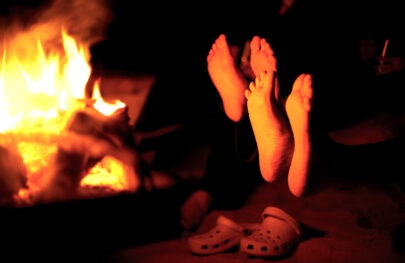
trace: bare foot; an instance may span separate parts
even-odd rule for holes
[[[308,74],[301,74],[296,80],[293,85],[292,93],[288,96],[286,103],[286,110],[290,123],[295,143],[293,157],[292,159],[288,177],[288,182],[290,190],[295,196],[301,196],[305,193],[307,186],[311,159],[313,156],[309,130],[309,114],[311,110],[313,94],[312,83],[312,77]]]
[[[207,57],[208,69],[209,74],[223,101],[225,112],[230,119],[236,122],[242,118],[245,107],[245,101],[244,92],[248,85],[247,81],[240,70],[235,63],[235,61],[231,54],[230,49],[227,43],[225,35],[221,34],[217,39],[213,45]]]
[[[264,179],[269,182],[276,180],[279,174],[288,168],[291,159],[292,151],[292,134],[287,120],[278,106],[276,102],[275,93],[275,73],[265,71],[259,74],[255,81],[250,84],[250,89],[245,92],[247,99],[247,105],[249,116],[253,129],[258,148],[259,156],[259,161],[261,173]]]
[[[263,38],[257,37],[259,36],[254,36],[250,43],[251,54],[250,63],[253,72],[257,77],[261,73],[266,71],[271,73],[272,71],[277,72],[277,62],[273,51],[267,41]],[[278,78],[276,75],[275,86],[275,98],[279,103],[279,89]]]
[[[250,45],[251,51],[251,60],[250,58],[251,67],[256,77],[261,73],[265,71],[269,72],[273,71],[277,72],[276,62],[276,58],[274,57],[274,53],[267,41],[263,38],[257,37],[259,36],[254,36],[251,41]]]

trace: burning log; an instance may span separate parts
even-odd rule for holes
[[[75,114],[68,126],[68,131],[61,135],[58,144],[58,151],[50,167],[42,177],[40,184],[41,191],[37,197],[39,202],[57,201],[61,201],[77,197],[80,183],[83,178],[89,171],[92,167],[106,156],[111,156],[122,162],[125,168],[125,175],[127,183],[127,191],[134,192],[138,189],[140,185],[138,175],[140,174],[139,169],[139,158],[136,152],[128,141],[130,128],[124,112],[118,113],[112,117],[107,117],[102,115],[92,109],[85,111],[80,111]]]
[[[8,196],[14,194],[13,205],[18,207],[29,206],[39,203],[45,202],[64,201],[76,198],[98,197],[98,195],[108,195],[115,190],[94,186],[83,189],[82,180],[88,175],[89,171],[108,157],[107,162],[111,162],[111,158],[121,163],[123,168],[118,169],[125,177],[121,192],[136,192],[141,185],[139,176],[145,172],[141,170],[141,164],[137,153],[133,136],[133,127],[129,125],[129,120],[127,107],[116,110],[111,116],[105,116],[92,107],[92,100],[86,100],[87,106],[84,110],[75,112],[68,123],[64,132],[60,134],[32,133],[22,131],[0,134],[0,144],[7,148],[2,148],[1,161],[10,164],[9,160],[13,159],[12,163],[19,163],[12,167],[17,170],[8,171],[7,165],[0,169],[4,178],[0,178],[0,191]],[[25,164],[25,155],[19,156],[18,152],[24,153],[27,148],[40,149],[40,155],[36,156],[34,151],[29,158],[30,166],[28,188],[24,188],[20,185],[13,184],[20,181],[14,178],[26,178]],[[39,171],[31,171],[32,167],[40,167]],[[14,154],[7,149],[16,149]],[[20,188],[21,192],[15,195]],[[45,168],[42,164],[47,163]]]

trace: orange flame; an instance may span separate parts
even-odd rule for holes
[[[117,110],[125,107],[126,105],[122,101],[118,100],[116,100],[112,103],[108,103],[104,101],[101,95],[99,85],[101,80],[97,80],[94,85],[92,99],[96,101],[95,102],[93,106],[96,109],[101,113],[106,116],[110,116],[111,115]]]
[[[62,34],[64,53],[50,52],[46,53],[42,44],[38,39],[34,51],[31,46],[28,50],[21,49],[21,41],[25,41],[25,37],[18,37],[8,46],[4,45],[0,80],[0,102],[2,106],[0,110],[1,117],[9,121],[0,123],[0,132],[13,131],[25,132],[34,128],[46,133],[58,133],[64,128],[66,119],[75,111],[83,107],[76,100],[85,98],[85,87],[91,72],[83,47],[78,48],[74,40],[62,30]],[[14,44],[18,48],[13,48]]]
[[[0,131],[0,145],[8,146],[13,145],[21,155],[28,172],[28,186],[35,189],[35,176],[49,164],[52,157],[57,152],[58,138],[65,128],[68,120],[74,112],[85,108],[86,90],[85,88],[91,73],[91,68],[89,64],[89,48],[76,43],[75,39],[62,30],[60,48],[55,48],[54,42],[51,47],[37,39],[33,46],[26,39],[32,39],[31,32],[22,33],[0,46],[2,53],[0,72]],[[124,179],[128,169],[118,159],[106,157],[91,170],[87,177],[82,180],[81,186],[97,185],[102,186],[108,186],[115,190],[125,190],[128,184]],[[105,102],[100,95],[99,81],[94,84],[93,98],[95,101],[94,108],[107,117],[117,110],[126,106],[122,101],[116,101],[112,104]]]

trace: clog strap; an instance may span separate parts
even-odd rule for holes
[[[271,217],[276,218],[285,222],[294,229],[298,236],[300,235],[300,231],[298,222],[291,216],[289,214],[282,210],[276,207],[275,207],[270,206],[265,208],[262,214],[262,218],[264,219],[268,217]]]
[[[244,229],[244,228],[232,220],[222,215],[217,218],[217,224],[219,225],[223,225],[228,227],[238,232],[243,233]]]

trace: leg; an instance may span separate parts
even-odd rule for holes
[[[215,136],[209,157],[207,161],[206,170],[202,179],[196,187],[197,190],[188,198],[181,208],[182,224],[185,229],[192,230],[199,226],[207,212],[211,209],[236,209],[245,202],[246,198],[255,188],[258,184],[262,182],[258,168],[257,158],[249,162],[242,161],[235,151],[235,127],[235,123],[224,116],[215,123]],[[238,148],[246,154],[254,152],[256,146],[247,116],[240,120],[237,124],[242,133],[241,137],[244,140]]]
[[[214,198],[213,203],[216,208],[230,209],[238,207],[245,202],[245,199],[258,183],[262,181],[258,167],[258,159],[256,158],[246,161],[247,157],[256,151],[256,145],[251,126],[250,125],[249,118],[246,116],[236,124],[226,118],[217,126],[218,134],[213,144],[208,160],[204,177],[201,182],[201,188],[207,190]],[[236,140],[240,141],[237,146],[239,154],[236,153]],[[236,125],[238,126],[238,136],[235,131]]]
[[[234,59],[231,54],[225,35],[220,35],[213,45],[211,50],[210,50],[207,58],[208,66],[208,71],[210,76],[222,99],[226,115],[232,120],[236,122],[241,119],[245,110],[245,103],[244,92],[248,85],[247,81],[240,70],[235,63]]]

